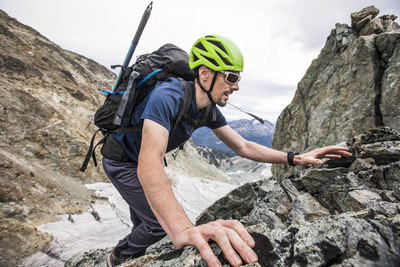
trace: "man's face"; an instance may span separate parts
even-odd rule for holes
[[[225,80],[225,74],[219,72],[215,82],[213,91],[211,93],[213,99],[218,105],[223,107],[226,106],[228,99],[229,101],[229,97],[233,92],[234,91],[238,91],[239,89],[239,82],[237,82],[233,84],[230,83]],[[236,73],[240,75],[239,71],[234,73]]]

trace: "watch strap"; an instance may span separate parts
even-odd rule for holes
[[[290,166],[297,166],[294,163],[294,157],[295,155],[299,155],[299,153],[297,152],[290,151],[287,153],[287,157],[288,163]]]

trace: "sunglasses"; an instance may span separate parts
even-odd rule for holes
[[[235,83],[240,81],[241,78],[240,75],[234,72],[228,71],[221,71],[219,72],[225,75],[225,81],[231,84],[235,84]]]

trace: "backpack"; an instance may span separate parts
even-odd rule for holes
[[[114,92],[103,90],[103,93],[107,95],[103,105],[96,112],[94,116],[94,123],[99,129],[96,131],[91,139],[88,151],[80,170],[84,172],[92,156],[94,164],[97,167],[97,161],[95,155],[95,150],[99,145],[104,144],[109,135],[115,132],[126,132],[141,131],[142,127],[138,126],[130,125],[131,114],[135,111],[136,106],[154,89],[158,82],[164,81],[172,77],[179,78],[185,89],[184,101],[176,118],[174,118],[170,134],[170,138],[180,120],[184,118],[196,128],[203,126],[207,119],[210,111],[213,105],[208,106],[199,120],[194,120],[187,114],[190,109],[193,95],[191,86],[189,82],[194,80],[194,72],[188,67],[189,56],[185,51],[172,44],[165,44],[157,50],[152,53],[141,55],[132,66],[122,69],[122,77]],[[95,146],[94,143],[96,135],[100,130],[104,136]],[[120,65],[116,65],[111,68],[120,67]],[[215,107],[214,109],[214,118],[215,116]],[[121,147],[121,154],[123,152]]]

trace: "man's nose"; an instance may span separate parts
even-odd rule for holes
[[[237,83],[232,84],[230,89],[234,91],[238,91],[240,89],[239,86],[239,82],[235,82]]]

